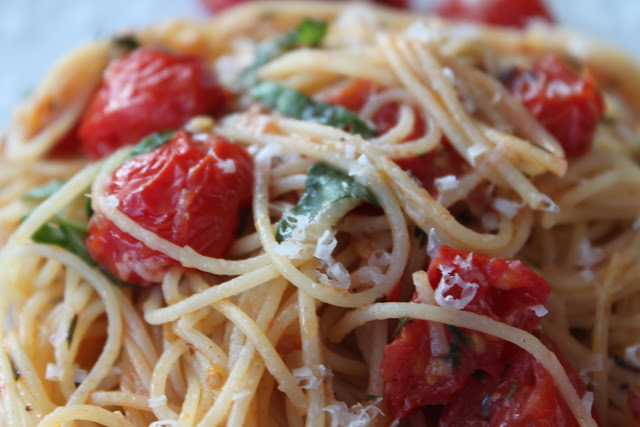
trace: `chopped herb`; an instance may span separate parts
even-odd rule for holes
[[[424,248],[426,244],[427,234],[420,227],[416,226],[414,229],[414,237],[420,239],[420,248]]]
[[[482,416],[483,420],[487,420],[489,419],[491,403],[491,400],[488,394],[483,398],[482,403]]]
[[[473,376],[479,379],[482,379],[485,375],[485,371],[481,370],[474,370],[472,373]]]
[[[441,355],[440,357],[448,360],[452,360],[454,367],[456,371],[459,369],[460,365],[461,350],[458,342],[455,338],[451,343],[449,353]]]
[[[140,47],[141,45],[140,41],[133,35],[129,34],[123,34],[121,35],[117,35],[112,38],[112,42],[114,46],[125,51],[131,51],[136,49]]]
[[[14,380],[17,381],[19,380],[21,375],[20,372],[15,365],[12,359],[10,358],[9,357],[10,364],[12,369]]]
[[[168,131],[162,131],[153,133],[147,136],[137,143],[134,147],[125,161],[136,156],[153,150],[162,146],[170,141],[174,135],[174,131],[170,130]]]
[[[25,411],[29,412],[33,411],[33,409],[31,405],[29,404],[28,403],[25,407]]]
[[[373,395],[367,394],[364,396],[364,400],[368,402],[368,401],[372,401],[377,399],[380,397]]]
[[[299,217],[306,217],[310,222],[334,203],[347,198],[352,198],[378,205],[374,195],[367,188],[345,173],[323,162],[313,164],[307,173],[305,192],[295,207],[285,213],[279,223],[276,238],[279,243],[291,237],[292,233],[296,229]]]
[[[531,145],[546,152],[550,154],[551,152],[550,150],[543,146],[535,142],[528,140],[527,142]]]
[[[76,328],[78,319],[78,315],[76,314],[75,313],[71,321],[68,329],[67,334],[66,340],[68,345],[68,348],[70,348],[73,338],[74,333]]]
[[[85,213],[87,216],[87,218],[91,218],[92,214],[93,216],[94,211],[92,207],[92,201],[91,196],[90,194],[86,194],[85,197],[86,197],[85,206]]]
[[[387,301],[387,296],[385,295],[379,297],[374,300],[374,303],[383,303]]]
[[[617,124],[617,120],[613,117],[611,116],[605,115],[601,118],[600,122],[605,125],[613,126]]]
[[[238,229],[236,236],[239,237],[243,235],[246,229],[249,224],[249,220],[251,215],[251,209],[244,209],[244,210],[240,212],[240,218]]]
[[[49,197],[61,188],[64,184],[64,182],[59,180],[52,180],[40,186],[31,189],[21,197],[21,200],[26,201],[44,199]]]
[[[515,383],[512,383],[505,397],[505,401],[507,401],[513,397],[517,391],[518,387],[518,383],[514,382]]]
[[[394,331],[393,335],[394,339],[398,334],[404,325],[408,322],[409,322],[409,318],[407,316],[403,316],[399,321]]]
[[[59,246],[78,256],[86,262],[91,265],[95,264],[88,252],[84,243],[87,233],[86,224],[76,220],[70,219],[59,215],[55,218],[45,223],[32,235],[32,239],[37,243],[51,244]]]
[[[619,386],[619,389],[625,391],[623,390],[627,390],[629,389],[629,385],[628,383],[624,383]]]
[[[243,72],[241,79],[244,84],[251,85],[257,82],[256,74],[258,69],[263,65],[273,59],[292,49],[305,46],[316,47],[322,42],[327,30],[327,22],[320,20],[306,18],[301,22],[297,28],[261,43],[257,48],[254,62]]]
[[[467,348],[472,348],[473,344],[473,342],[468,335],[467,335],[459,328],[455,326],[447,324],[448,325],[446,325],[450,332],[454,335],[454,339],[456,339],[463,343]]]
[[[329,104],[315,100],[301,92],[274,82],[263,81],[256,84],[250,91],[250,96],[262,102],[269,107],[274,109],[286,116],[308,121],[312,121],[345,130],[353,134],[358,134],[365,138],[370,138],[376,135],[377,131],[373,125],[360,118],[356,113],[341,106]]]

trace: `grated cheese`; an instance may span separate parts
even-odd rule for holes
[[[62,367],[56,365],[51,363],[47,363],[46,368],[45,374],[45,378],[50,381],[61,381],[62,377],[63,377],[64,371]]]
[[[331,427],[368,427],[377,415],[385,415],[376,405],[382,401],[382,398],[379,398],[367,405],[363,405],[362,403],[358,403],[349,408],[344,402],[336,402],[321,409],[331,415]]]
[[[435,258],[438,255],[440,247],[442,243],[433,227],[429,232],[428,239],[427,248],[426,248],[428,256],[431,258]]]
[[[325,274],[317,269],[315,273],[317,282],[325,283],[340,289],[348,289],[351,285],[351,277],[345,266],[341,263],[336,261],[331,257],[330,257],[321,264],[321,268],[325,268]]]
[[[321,364],[319,364],[312,367],[310,366],[304,366],[293,370],[292,373],[297,380],[302,389],[317,389],[322,383],[324,379],[332,375],[332,373],[330,369]]]
[[[166,419],[164,420],[160,420],[150,423],[148,427],[176,427],[179,425],[177,420]]]
[[[524,208],[524,203],[520,203],[501,198],[495,198],[492,203],[492,207],[506,217],[510,219],[514,217],[523,206]]]
[[[479,285],[475,283],[470,283],[466,282],[455,272],[452,276],[453,269],[444,265],[440,265],[439,268],[442,273],[441,279],[435,291],[435,297],[436,301],[440,306],[450,308],[461,310],[464,309],[475,296]],[[451,295],[443,295],[455,286],[459,286],[462,290],[460,299],[456,299]]]
[[[333,251],[337,245],[337,240],[333,234],[330,230],[325,230],[323,234],[319,239],[316,247],[314,253],[314,257],[322,260],[326,260],[330,258]]]
[[[638,350],[640,350],[640,344],[636,344],[625,349],[625,362],[637,368],[640,368],[640,359],[638,356]]]
[[[434,183],[438,193],[442,193],[454,190],[456,190],[460,184],[457,177],[454,175],[448,175],[434,179]]]
[[[533,311],[534,311],[537,317],[542,317],[548,314],[548,309],[543,305],[535,305],[528,308]]]

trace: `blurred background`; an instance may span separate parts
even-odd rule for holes
[[[0,130],[8,126],[12,107],[30,93],[56,59],[75,46],[101,36],[107,36],[121,29],[138,28],[150,23],[177,17],[187,17],[205,19],[209,13],[202,3],[224,3],[230,0],[0,0]],[[640,61],[640,0],[547,0],[547,4],[558,21],[569,27],[607,39],[627,49]],[[435,0],[414,1],[426,8]]]

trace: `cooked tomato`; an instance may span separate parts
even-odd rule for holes
[[[243,3],[251,0],[201,0],[203,4],[210,12],[214,13],[240,3]],[[406,9],[409,7],[408,0],[374,0],[375,3],[379,3],[388,6],[400,9]]]
[[[381,375],[385,383],[385,400],[394,419],[402,418],[424,406],[450,403],[456,399],[476,372],[483,372],[492,377],[499,377],[505,366],[505,356],[506,342],[498,338],[473,331],[449,327],[445,327],[445,338],[449,347],[448,354],[434,354],[432,323],[420,320],[416,320],[403,326],[398,336],[384,350]],[[550,291],[549,285],[531,270],[518,261],[504,260],[455,250],[443,245],[438,254],[431,262],[427,274],[434,290],[443,282],[453,287],[441,294],[459,301],[462,296],[462,288],[454,283],[477,284],[476,291],[463,309],[487,316],[530,332],[539,324],[539,319],[532,307],[544,305]],[[411,301],[420,302],[416,293]],[[442,342],[434,347],[442,347]]]
[[[79,130],[79,136],[86,154],[93,158],[100,158],[127,144],[136,142],[151,132],[180,127],[194,115],[219,112],[225,106],[226,95],[200,57],[172,54],[168,52],[151,48],[141,48],[111,63],[105,72],[102,84],[92,99],[87,110],[82,118]]]
[[[141,226],[180,246],[188,246],[201,254],[212,257],[222,257],[226,253],[238,231],[241,211],[250,205],[252,190],[252,160],[244,148],[211,134],[196,140],[184,132],[177,132],[171,141],[158,149],[134,157],[116,169],[106,189],[107,194],[118,200],[118,209]],[[143,285],[160,282],[167,267],[179,262],[149,248],[128,234],[123,232],[101,214],[95,213],[89,222],[89,234],[86,244],[91,256],[102,266],[117,277],[128,282]]]
[[[504,373],[497,378],[489,375],[471,378],[461,395],[443,408],[439,421],[439,426],[505,426],[509,425],[528,426],[562,426],[567,427],[579,425],[565,401],[558,391],[550,374],[534,357],[524,350],[509,343]],[[577,375],[568,364],[562,363],[579,395],[584,395],[585,389]]]
[[[500,26],[519,27],[524,27],[529,22],[534,19],[541,20],[548,22],[554,21],[543,0],[445,0],[436,7],[433,13],[451,19],[458,19],[466,21],[486,23]]]
[[[604,101],[595,81],[587,70],[582,76],[572,70],[556,56],[549,54],[536,61],[530,70],[515,70],[505,77],[505,85],[525,106],[531,113],[561,144],[567,157],[574,158],[586,153],[592,146],[594,133],[604,112]]]

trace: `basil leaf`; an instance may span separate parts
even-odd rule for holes
[[[367,394],[365,394],[364,399],[364,401],[371,401],[376,400],[380,397],[379,396]]]
[[[467,335],[459,328],[453,325],[448,324],[446,325],[449,330],[459,342],[461,342],[468,348],[472,348],[473,346],[473,342],[471,338]]]
[[[331,205],[343,199],[352,198],[378,205],[376,198],[367,188],[345,173],[323,162],[313,164],[307,173],[305,191],[297,205],[285,213],[279,223],[276,238],[279,243],[289,238],[297,226],[298,217],[305,216],[310,222]]]
[[[299,91],[273,82],[264,81],[256,84],[250,91],[250,97],[259,100],[269,107],[274,109],[286,116],[333,126],[351,133],[360,135],[364,138],[370,138],[376,135],[377,131],[373,125],[360,118],[356,113],[341,106],[329,104],[315,100]]]
[[[66,339],[68,347],[69,348],[70,348],[73,338],[74,333],[77,325],[78,318],[78,314],[76,312],[73,317],[68,328]]]
[[[243,73],[240,80],[246,85],[254,84],[257,80],[256,75],[258,69],[266,63],[287,51],[302,46],[316,47],[322,42],[327,30],[327,22],[320,20],[306,18],[301,22],[297,28],[261,43],[256,50],[255,60]]]
[[[407,316],[403,316],[398,323],[394,331],[392,336],[395,338],[401,330],[404,325],[408,322],[409,322],[409,318]]]
[[[131,51],[136,49],[140,47],[141,45],[140,41],[133,35],[129,34],[118,35],[113,37],[111,41],[114,46],[125,51]]]
[[[57,216],[56,218],[43,224],[32,236],[35,243],[51,244],[61,247],[76,255],[91,266],[95,266],[95,262],[91,257],[84,243],[87,236],[87,229],[86,224],[76,220],[71,219],[61,216]]]
[[[26,201],[44,199],[49,197],[61,188],[64,184],[64,182],[59,180],[52,180],[40,186],[31,189],[21,197],[21,200]]]
[[[168,131],[162,131],[153,133],[147,136],[137,143],[132,150],[129,155],[125,160],[126,161],[134,157],[139,155],[153,150],[160,147],[169,142],[172,138],[175,132],[172,130]]]

